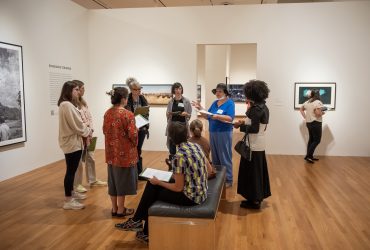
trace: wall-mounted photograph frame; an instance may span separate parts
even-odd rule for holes
[[[244,89],[244,84],[228,84],[227,87],[228,91],[230,95],[229,97],[230,97],[234,102],[239,103],[237,102],[244,103],[246,102],[246,96],[245,98],[243,87]]]
[[[197,84],[197,100],[200,104],[202,98],[201,97],[201,90],[202,86],[199,84]]]
[[[334,82],[297,82],[295,83],[294,92],[294,108],[296,109],[300,109],[300,108],[304,102],[305,102],[309,99],[308,96],[309,91],[313,90],[314,89],[318,90],[320,94],[320,98],[322,102],[328,109],[329,110],[335,110],[336,100],[336,83]]]
[[[142,90],[141,89],[141,93],[147,100],[149,105],[154,105],[162,106],[167,105],[170,100],[172,97],[171,89],[172,85],[170,84],[141,84]],[[128,88],[129,87],[125,84],[114,84],[113,83],[112,88],[119,87],[124,87]]]
[[[26,128],[25,111],[24,90],[23,67],[23,61],[22,46],[3,42],[0,42],[0,146],[4,146],[17,143],[26,142]]]

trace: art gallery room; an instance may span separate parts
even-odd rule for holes
[[[224,249],[370,249],[370,97],[370,1],[239,0],[0,0],[0,249]],[[216,178],[208,180],[208,196],[204,203],[188,207],[156,201],[149,209],[149,233],[146,239],[138,238],[141,232],[119,230],[116,225],[129,219],[128,208],[137,209],[148,181],[138,180],[136,195],[125,195],[123,217],[114,216],[107,185],[90,185],[87,179],[85,163],[82,170],[82,182],[87,198],[79,202],[84,205],[84,209],[64,209],[66,164],[64,152],[58,144],[60,111],[58,101],[64,82],[78,79],[84,83],[86,101],[94,124],[93,136],[97,138],[94,154],[96,177],[108,183],[108,170],[105,157],[104,114],[112,106],[109,94],[113,86],[125,86],[128,77],[134,77],[142,86],[142,93],[149,96],[149,131],[142,148],[142,167],[167,171],[166,159],[169,155],[166,132],[168,100],[172,98],[171,87],[176,81],[182,84],[184,97],[191,101],[199,101],[206,110],[218,99],[211,91],[220,83],[225,83],[235,106],[235,121],[245,120],[247,107],[243,87],[248,81],[256,79],[266,82],[269,92],[266,104],[269,110],[269,120],[265,132],[265,151],[271,196],[265,197],[258,208],[243,206],[245,198],[238,191],[238,185],[249,180],[238,178],[241,156],[233,148],[245,133],[234,127],[232,133],[232,182],[225,186],[225,167],[217,168]],[[309,133],[300,109],[313,89],[319,90],[325,110],[322,119],[322,137],[313,155],[319,159],[311,162],[305,159]],[[193,106],[189,123],[198,118],[203,122],[203,137],[210,140],[209,123]]]

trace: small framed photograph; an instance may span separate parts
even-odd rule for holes
[[[172,85],[170,84],[141,84],[142,90],[141,89],[141,94],[147,99],[148,103],[150,106],[155,105],[162,106],[167,105],[172,97],[171,89]],[[127,85],[125,84],[114,84],[113,83],[112,88],[119,87],[125,87],[129,89]]]
[[[235,102],[239,102],[244,103],[246,102],[246,98],[244,94],[244,90],[243,89],[245,84],[228,84],[227,87],[228,91],[230,95],[230,98]]]
[[[309,94],[311,90],[318,90],[320,94],[320,98],[325,107],[329,110],[335,110],[336,98],[336,83],[332,82],[311,82],[313,83],[305,82],[297,82],[295,83],[294,94],[294,108],[296,109],[300,109],[300,108],[304,102],[305,102],[309,99],[308,94]]]
[[[23,68],[23,63],[22,46],[3,42],[0,42],[0,146],[4,146],[17,143],[26,142],[26,129],[25,110],[24,91]]]
[[[197,100],[200,104],[202,98],[201,95],[201,90],[202,86],[198,84],[197,87]]]

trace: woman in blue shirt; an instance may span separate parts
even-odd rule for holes
[[[232,99],[228,97],[229,95],[226,84],[220,83],[212,91],[216,96],[217,100],[214,101],[208,110],[208,112],[212,114],[207,114],[201,113],[209,122],[210,143],[211,147],[212,163],[214,165],[221,165],[226,167],[226,187],[231,187],[233,182],[232,159],[232,137],[233,127],[232,122],[235,116],[235,104]],[[193,102],[193,106],[201,111],[203,109],[201,105],[197,102]]]

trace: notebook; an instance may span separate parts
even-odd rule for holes
[[[143,177],[147,179],[151,179],[154,176],[158,179],[165,182],[169,182],[172,176],[172,172],[168,171],[161,170],[150,168],[145,168],[139,176]]]

